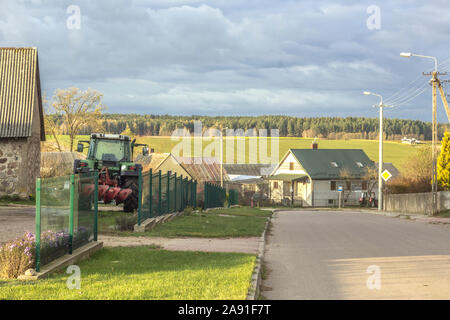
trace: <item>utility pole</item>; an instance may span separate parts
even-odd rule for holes
[[[221,186],[223,189],[223,128],[221,126],[221,136],[220,151],[221,149],[220,156],[220,174]],[[229,128],[225,128],[226,131]]]
[[[423,75],[432,76],[430,82],[432,86],[432,210],[431,215],[434,216],[437,212],[437,143],[438,139],[437,120],[437,88],[439,88],[440,93],[442,101],[444,105],[449,121],[450,121],[450,113],[447,102],[441,83],[438,78],[438,75],[446,75],[446,73],[439,73],[437,69],[437,58],[432,56],[428,56],[410,53],[406,53],[402,52],[399,56],[410,58],[408,57],[414,56],[423,58],[434,59],[434,71],[430,73],[423,73]]]
[[[379,118],[380,116],[379,125],[379,154],[378,175],[378,209],[380,212],[383,208],[383,181],[382,177],[383,167],[383,108],[388,106],[383,104],[383,99],[381,95],[366,91],[362,94],[368,95],[372,95],[380,97],[380,102],[378,106],[379,108]]]

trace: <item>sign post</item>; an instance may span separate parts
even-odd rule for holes
[[[343,186],[339,185],[341,186],[338,186],[338,192],[339,198],[338,200],[339,204],[339,208],[343,207],[342,206],[342,198]]]

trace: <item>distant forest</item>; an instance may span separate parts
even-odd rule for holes
[[[149,115],[127,114],[103,114],[98,120],[103,126],[106,133],[121,133],[125,131],[137,136],[170,136],[176,128],[185,128],[193,133],[194,121],[202,121],[203,130],[210,127],[237,129],[279,129],[279,136],[290,137],[306,137],[311,138],[315,137],[333,139],[377,139],[379,124],[379,118],[349,117],[344,118],[336,117],[302,118],[298,117],[269,115],[252,117],[226,116],[217,117],[203,116],[191,116]],[[431,140],[431,123],[417,120],[385,119],[384,126],[387,140],[399,140],[405,136],[417,138],[423,140]],[[62,134],[65,134],[63,119],[54,116],[50,116],[58,125]],[[446,130],[446,126],[441,124],[438,129],[440,138]],[[92,131],[90,127],[85,127],[80,134],[90,134]]]

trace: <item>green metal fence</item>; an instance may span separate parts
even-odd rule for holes
[[[92,241],[97,241],[98,207],[98,172],[92,172],[42,179],[38,178],[36,182],[36,258],[35,265],[36,271],[40,271],[40,267],[66,254],[70,254],[76,249]]]
[[[238,190],[232,189],[231,188],[228,192],[228,204],[231,205],[237,205],[238,203],[239,194]]]
[[[168,213],[182,211],[187,206],[196,207],[197,181],[179,176],[174,173],[168,172],[164,174],[159,170],[156,174],[151,170],[144,172],[140,172],[139,186],[138,221],[139,226],[145,219],[156,217]]]
[[[226,190],[220,186],[205,182],[204,185],[204,209],[218,207],[223,207],[225,203],[226,199]]]

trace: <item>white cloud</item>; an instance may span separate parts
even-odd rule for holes
[[[430,1],[424,4],[418,0],[409,1],[407,5],[390,2],[380,5],[382,18],[381,31],[371,31],[366,28],[367,10],[370,1],[343,0],[339,1],[319,1],[219,0],[206,2],[194,0],[138,0],[98,1],[78,0],[82,15],[81,30],[67,30],[66,25],[66,7],[72,3],[53,0],[1,0],[0,5],[0,46],[37,46],[39,50],[42,83],[49,97],[56,88],[73,86],[97,88],[103,92],[110,112],[121,111],[196,114],[249,114],[346,115],[373,115],[367,97],[360,97],[363,90],[379,92],[388,96],[429,67],[426,61],[406,61],[398,56],[399,51],[414,51],[426,54],[434,54],[443,59],[450,56],[447,38],[450,27],[447,17],[450,10],[442,1]],[[403,109],[410,108],[407,113],[393,110],[392,115],[428,119],[429,115],[421,110],[429,101],[428,97],[412,102]]]

